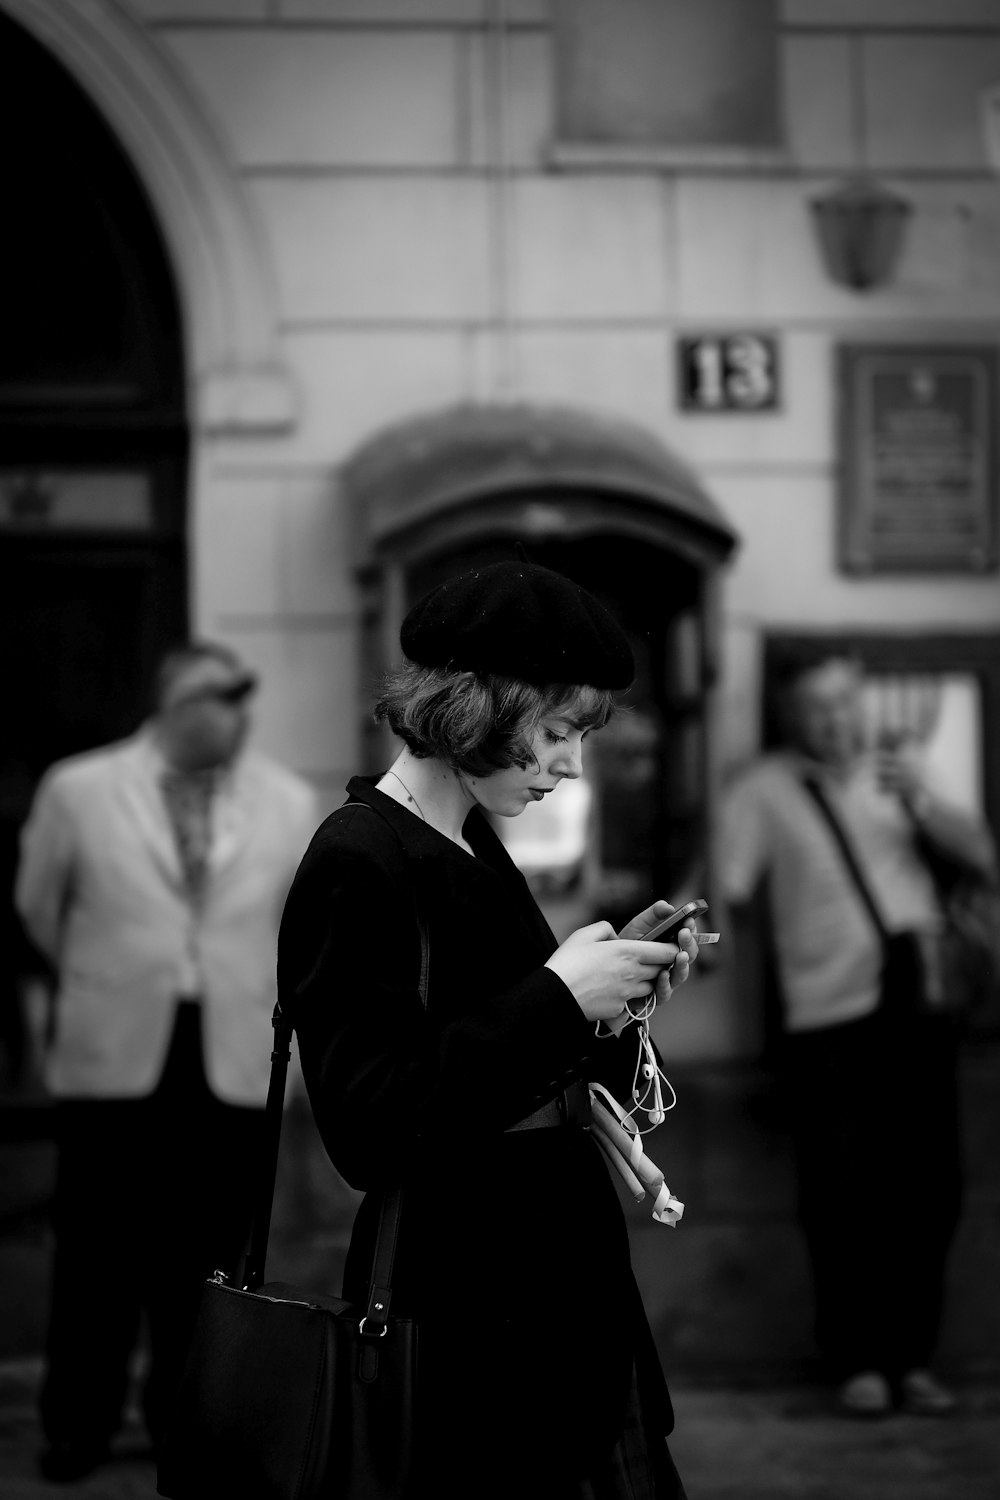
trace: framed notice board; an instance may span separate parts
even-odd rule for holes
[[[986,573],[998,564],[998,413],[997,349],[982,346],[844,345],[837,350],[840,415],[840,486],[838,516],[838,561],[844,572]]]

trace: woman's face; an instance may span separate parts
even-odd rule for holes
[[[474,801],[486,812],[505,817],[518,816],[531,801],[540,801],[565,778],[576,779],[582,775],[582,743],[589,731],[577,728],[568,719],[555,715],[542,720],[529,742],[531,758],[525,767],[516,766],[496,771],[485,777],[462,777]]]

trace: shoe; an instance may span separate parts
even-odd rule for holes
[[[909,1371],[903,1375],[900,1382],[901,1406],[904,1411],[917,1415],[946,1415],[955,1410],[958,1404],[957,1399],[928,1369],[918,1368]]]
[[[842,1384],[837,1391],[837,1404],[845,1414],[860,1417],[878,1417],[888,1414],[892,1409],[892,1393],[887,1379],[878,1371],[864,1371],[856,1374]]]
[[[54,1483],[71,1483],[86,1477],[108,1459],[109,1451],[107,1446],[86,1446],[64,1441],[55,1441],[38,1455],[37,1466],[43,1477]]]

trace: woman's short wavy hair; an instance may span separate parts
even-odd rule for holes
[[[407,663],[386,675],[374,706],[375,721],[386,724],[418,758],[438,758],[458,773],[482,777],[513,766],[526,767],[532,763],[531,738],[543,719],[559,717],[584,730],[604,727],[616,709],[613,692],[584,685],[552,684],[538,687],[509,677]]]

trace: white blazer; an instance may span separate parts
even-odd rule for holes
[[[303,779],[260,755],[242,754],[216,803],[207,893],[196,914],[186,898],[176,842],[158,780],[159,762],[150,737],[145,731],[132,739],[57,763],[43,778],[24,829],[15,898],[28,931],[58,972],[54,1042],[46,1060],[46,1083],[57,1097],[139,1097],[153,1091],[162,1072],[183,977],[200,972],[206,1073],[213,1093],[230,1104],[262,1106],[266,1095],[273,1035],[270,1020],[276,997],[275,962],[277,928],[288,887],[318,820],[313,790]]]

